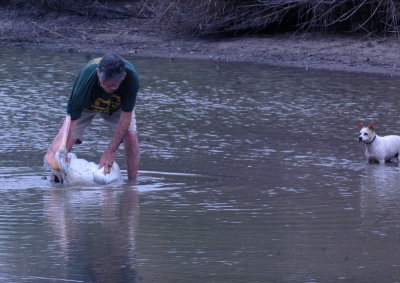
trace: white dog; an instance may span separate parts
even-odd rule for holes
[[[365,154],[368,161],[372,163],[373,162],[378,162],[382,164],[391,160],[392,158],[396,157],[400,165],[400,136],[396,135],[390,135],[381,137],[376,134],[372,123],[370,123],[368,127],[363,127],[361,123],[359,123],[359,142],[363,142],[366,146]]]

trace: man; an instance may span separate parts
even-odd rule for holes
[[[136,124],[134,108],[136,101],[137,92],[139,87],[139,81],[137,73],[132,64],[115,54],[107,54],[100,58],[91,60],[79,73],[74,83],[68,103],[67,112],[71,117],[71,121],[67,144],[67,150],[70,151],[75,143],[81,143],[83,134],[85,129],[91,122],[96,115],[100,115],[103,119],[112,124],[115,130],[114,135],[111,141],[100,159],[99,168],[104,167],[104,174],[108,174],[111,170],[117,149],[122,142],[124,143],[126,164],[127,165],[128,179],[133,180],[137,179],[139,158],[139,148],[136,129]]]

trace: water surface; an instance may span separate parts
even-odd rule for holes
[[[6,282],[343,282],[397,282],[400,277],[400,188],[400,170],[395,163],[379,166],[365,164],[362,145],[357,143],[357,122],[374,121],[379,135],[400,134],[400,96],[398,79],[384,76],[277,68],[246,64],[227,64],[211,62],[131,58],[140,75],[141,85],[136,110],[141,156],[139,178],[136,185],[128,182],[109,186],[67,186],[51,184],[48,179],[49,172],[43,165],[43,157],[63,118],[69,93],[76,74],[87,61],[97,55],[64,54],[35,51],[1,49],[0,54],[0,126],[2,133],[0,146],[0,280]],[[98,162],[111,137],[110,129],[98,119],[84,137],[84,143],[74,148],[79,157]],[[123,152],[120,148],[116,159],[126,176]]]

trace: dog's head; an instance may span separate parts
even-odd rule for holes
[[[372,122],[367,126],[369,127],[365,127],[360,123],[358,123],[359,131],[359,142],[369,143],[373,141],[376,135],[374,129]]]

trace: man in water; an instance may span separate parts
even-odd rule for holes
[[[114,135],[111,141],[100,159],[99,168],[104,167],[104,174],[108,174],[111,170],[117,149],[122,142],[124,143],[125,155],[128,175],[128,179],[133,180],[137,179],[139,158],[139,148],[136,129],[136,122],[134,108],[139,87],[139,82],[138,75],[132,64],[115,54],[107,54],[100,58],[91,60],[79,73],[75,81],[68,101],[67,112],[71,117],[71,121],[67,144],[67,150],[71,151],[73,145],[81,143],[83,134],[85,129],[91,122],[96,115],[100,115],[103,119],[111,124],[115,130]]]

